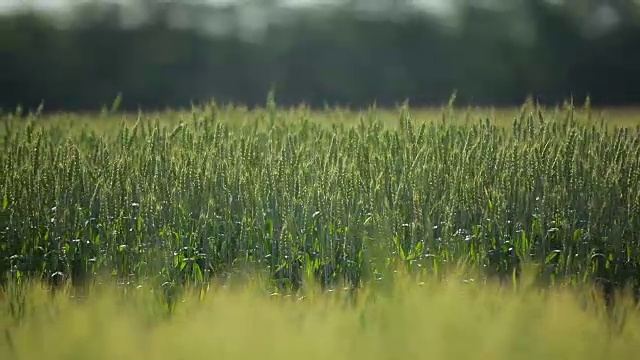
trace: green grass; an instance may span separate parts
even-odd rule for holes
[[[272,99],[263,110],[218,106],[214,103],[187,111],[146,114],[75,114],[4,116],[0,139],[0,283],[7,338],[0,353],[12,347],[34,359],[45,356],[32,348],[39,338],[28,335],[35,331],[63,358],[80,358],[91,352],[110,359],[150,354],[161,358],[226,357],[234,358],[314,356],[313,348],[322,356],[389,358],[432,355],[445,358],[507,358],[512,355],[596,358],[635,351],[636,326],[624,327],[621,339],[588,341],[609,331],[606,323],[567,296],[598,283],[637,293],[640,286],[640,121],[634,109],[540,108],[528,103],[519,109],[443,109],[347,110],[278,109]],[[359,293],[398,294],[373,306],[371,315],[363,316],[367,301],[343,308],[320,301],[298,308],[309,327],[296,333],[296,324],[279,301],[272,305],[265,297],[271,293],[299,295],[310,289],[304,284],[315,284],[320,292],[346,288]],[[454,289],[441,284],[460,265],[475,275],[475,296],[456,298]],[[531,280],[539,290],[551,285],[550,293],[529,292],[499,295],[487,282],[519,285],[521,268],[530,269]],[[213,309],[198,303],[211,298],[210,285],[246,283],[260,296],[226,294]],[[409,283],[424,281],[438,289],[425,293],[409,287],[393,290],[395,279]],[[135,327],[171,315],[167,324],[138,333]],[[119,295],[89,296],[94,290],[117,285]],[[54,316],[46,311],[48,301],[60,302],[61,310]],[[112,302],[121,297],[130,316],[121,314]],[[43,292],[24,293],[34,281],[45,285]],[[64,296],[45,301],[44,292],[68,294],[80,305]],[[215,344],[216,337],[227,338],[231,348]],[[230,313],[217,323],[218,306]],[[575,338],[559,337],[560,330],[573,332]],[[183,312],[193,302],[197,316]],[[254,328],[248,322],[253,315],[259,323]],[[353,345],[346,342],[345,334],[353,334]],[[361,325],[370,316],[374,327]]]

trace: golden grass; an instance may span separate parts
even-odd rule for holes
[[[193,117],[212,109],[206,109],[212,104],[204,104],[191,111],[186,109],[136,113],[132,112],[74,113],[58,113],[36,116],[36,123],[43,126],[50,124],[60,125],[65,124],[73,125],[73,132],[84,128],[101,132],[107,132],[123,122],[132,127],[140,118],[146,121],[159,121],[162,125],[176,126],[181,122],[189,122]],[[439,122],[445,119],[446,123],[456,125],[464,125],[487,120],[495,126],[510,127],[515,117],[535,111],[533,103],[529,102],[519,107],[446,107],[411,107],[410,111],[413,119],[419,122]],[[329,126],[336,125],[353,126],[358,124],[361,117],[371,116],[380,120],[387,127],[396,128],[399,122],[400,103],[397,108],[380,108],[372,107],[368,109],[328,108],[324,110],[313,110],[303,105],[287,108],[277,107],[277,120],[281,123],[296,122],[303,118],[307,118],[312,122]],[[599,124],[601,120],[610,127],[640,127],[640,108],[630,107],[611,107],[597,108],[593,107],[588,110],[584,107],[577,104],[574,107],[574,117],[579,120]],[[215,110],[218,118],[231,125],[240,126],[252,125],[256,119],[264,118],[261,124],[267,124],[268,109],[262,108],[250,108],[233,104],[225,105],[215,104]],[[566,108],[558,106],[554,107],[539,107],[546,120],[559,119],[566,117]],[[4,128],[0,127],[0,136],[5,133]],[[3,115],[4,122],[11,115]]]
[[[597,359],[632,359],[640,350],[640,319],[636,310],[628,307],[625,326],[614,332],[602,313],[584,305],[584,298],[573,292],[557,288],[543,292],[531,286],[517,291],[488,284],[463,282],[452,276],[446,284],[431,282],[422,285],[404,278],[394,284],[391,291],[363,291],[355,303],[349,303],[341,290],[330,293],[308,293],[304,296],[269,296],[256,284],[236,288],[220,287],[210,289],[206,296],[184,295],[171,319],[153,313],[161,307],[147,287],[136,288],[126,302],[115,289],[101,290],[80,303],[62,295],[53,299],[43,290],[33,287],[26,298],[31,310],[20,325],[9,324],[4,313],[6,336],[0,342],[0,358],[5,359],[253,359]],[[3,311],[8,310],[8,300],[3,300]]]

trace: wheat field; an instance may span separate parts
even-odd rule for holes
[[[640,293],[640,113],[634,109],[597,109],[570,104],[548,109],[529,102],[517,109],[456,108],[451,104],[440,109],[411,109],[406,103],[395,109],[337,109],[279,108],[271,96],[264,108],[252,109],[208,103],[190,110],[127,114],[112,109],[96,114],[3,113],[0,134],[0,304],[1,322],[0,357],[10,359],[78,359],[92,357],[108,359],[305,358],[573,359],[630,358],[639,350],[636,299]]]

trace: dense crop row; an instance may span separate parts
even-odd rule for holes
[[[572,109],[550,116],[530,105],[506,127],[493,124],[487,119],[464,125],[451,124],[454,115],[445,111],[441,121],[416,122],[406,107],[400,111],[398,126],[385,126],[374,111],[364,112],[355,126],[327,125],[311,120],[307,111],[277,112],[272,102],[266,109],[251,112],[246,126],[233,126],[214,104],[194,113],[177,127],[168,127],[162,120],[141,117],[134,126],[116,125],[103,133],[58,121],[41,127],[39,122],[25,124],[6,118],[0,160],[0,271],[3,284],[36,275],[54,284],[65,278],[80,286],[97,275],[111,276],[123,284],[150,280],[162,284],[199,284],[248,269],[266,271],[278,286],[299,286],[303,278],[313,278],[326,287],[342,283],[355,286],[387,275],[387,271],[406,265],[410,270],[434,274],[459,261],[486,269],[485,273],[509,277],[523,262],[541,265],[540,280],[579,283],[600,278],[622,284],[640,279],[640,128],[613,128],[575,117]]]

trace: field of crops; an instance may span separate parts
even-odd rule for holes
[[[0,341],[1,359],[126,358],[356,358],[565,359],[628,358],[640,350],[640,328],[634,300],[640,292],[640,111],[630,110],[599,112],[583,107],[543,108],[528,103],[514,110],[460,109],[414,110],[405,105],[393,111],[372,108],[365,111],[278,109],[272,98],[262,110],[210,104],[185,112],[118,114],[4,115],[0,132],[0,320],[5,335]],[[628,301],[613,301],[616,292],[624,292]]]

